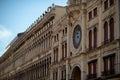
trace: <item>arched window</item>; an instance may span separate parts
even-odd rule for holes
[[[92,30],[90,30],[89,33],[89,49],[92,49]]]
[[[109,26],[110,24],[110,41],[114,40],[114,20],[115,19],[111,18],[109,24],[110,22]]]
[[[97,47],[97,28],[95,26],[94,31],[94,48]]]
[[[108,41],[108,23],[106,21],[104,24],[104,43],[107,43]]]

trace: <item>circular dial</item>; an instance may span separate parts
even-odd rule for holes
[[[73,43],[75,48],[78,48],[80,44],[81,38],[81,29],[79,25],[78,25],[74,28],[73,37]]]

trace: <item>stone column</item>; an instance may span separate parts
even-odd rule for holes
[[[97,42],[98,40],[97,45],[98,46],[102,45],[102,41],[103,39],[102,34],[103,36],[102,32],[103,34],[103,27],[101,26],[103,26],[101,18],[102,16],[102,4],[100,0],[99,3],[98,10],[99,14],[98,17],[99,21],[99,25],[97,25],[98,29],[98,35],[101,37],[97,37]],[[98,77],[101,77],[101,73],[103,64],[101,63],[103,63],[101,54],[104,53],[100,51],[102,50],[100,50],[98,61],[98,63],[97,68],[98,66],[97,71],[98,75],[97,73]]]
[[[67,25],[67,59],[70,55],[70,35],[71,37],[70,32],[70,27],[72,26]],[[68,23],[69,25],[69,22]]]
[[[97,62],[98,62],[97,68],[98,67],[96,71],[97,71],[98,74],[96,75],[99,77],[101,77],[101,70],[102,72],[101,68],[102,70],[101,61],[102,63],[101,57],[99,57]]]
[[[117,39],[119,39],[118,44],[118,46],[116,56],[116,60],[114,61],[116,61],[115,65],[116,65],[115,69],[116,67],[116,71],[119,75],[120,73],[120,0],[116,0],[116,6],[117,10],[116,8],[117,12],[116,18],[117,20],[116,19],[117,22],[115,26],[117,27],[117,36],[118,34]]]
[[[87,65],[86,54],[83,53],[81,56],[81,63],[80,61],[81,65],[81,80],[86,80],[87,72]]]
[[[116,9],[114,10],[116,10],[115,21],[115,39],[120,39],[120,0],[115,0],[115,5]],[[120,47],[120,40],[119,42],[119,49]]]
[[[59,35],[59,43],[58,50],[59,48],[58,52],[59,50],[58,55],[58,61],[62,60],[61,59],[62,51],[61,53],[62,49],[62,43],[61,45],[62,41],[62,34],[60,30]]]
[[[82,52],[86,51],[85,50],[85,47],[86,43],[85,45],[86,41],[86,13],[87,15],[85,7],[86,5],[84,2],[82,5],[82,23],[81,27],[82,31]]]
[[[81,24],[82,32],[82,50],[83,54],[81,56],[81,80],[86,80],[87,67],[86,62],[86,54],[83,52],[85,52],[86,44],[86,34],[87,36],[86,31],[86,17],[87,13],[86,10],[85,6],[86,8],[86,3],[84,3],[86,2],[82,3],[82,11],[81,9],[82,13],[81,11],[82,15],[82,26]]]
[[[70,36],[70,30],[71,26],[69,25],[69,21],[66,23],[68,23],[67,26],[67,57],[68,59],[70,57],[70,38],[71,34]],[[66,80],[69,80],[69,62],[67,58],[67,60],[66,63]]]
[[[53,80],[53,69],[51,67],[50,72],[50,79],[48,80]]]
[[[60,80],[60,67],[58,67],[58,80]]]
[[[68,59],[66,62],[66,80],[69,80],[69,70]]]
[[[119,13],[118,12],[119,18],[119,22],[118,20],[119,24],[119,40],[120,38],[120,0],[116,0],[118,1],[118,5]],[[119,41],[119,45],[118,56],[119,56],[118,61],[118,69],[120,74],[120,39]]]
[[[120,74],[120,49],[118,48],[117,52],[115,58],[116,56],[115,61],[115,65],[116,73],[119,74]]]

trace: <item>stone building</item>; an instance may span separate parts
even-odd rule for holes
[[[67,5],[68,6],[64,7],[53,5],[34,22],[27,30],[22,33],[19,33],[15,39],[10,43],[7,50],[1,58],[0,56],[0,80],[120,80],[120,7],[120,0],[68,0]]]

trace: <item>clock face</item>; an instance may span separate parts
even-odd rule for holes
[[[81,29],[79,25],[78,25],[74,28],[73,37],[73,43],[75,48],[78,48],[80,44],[81,38]]]

